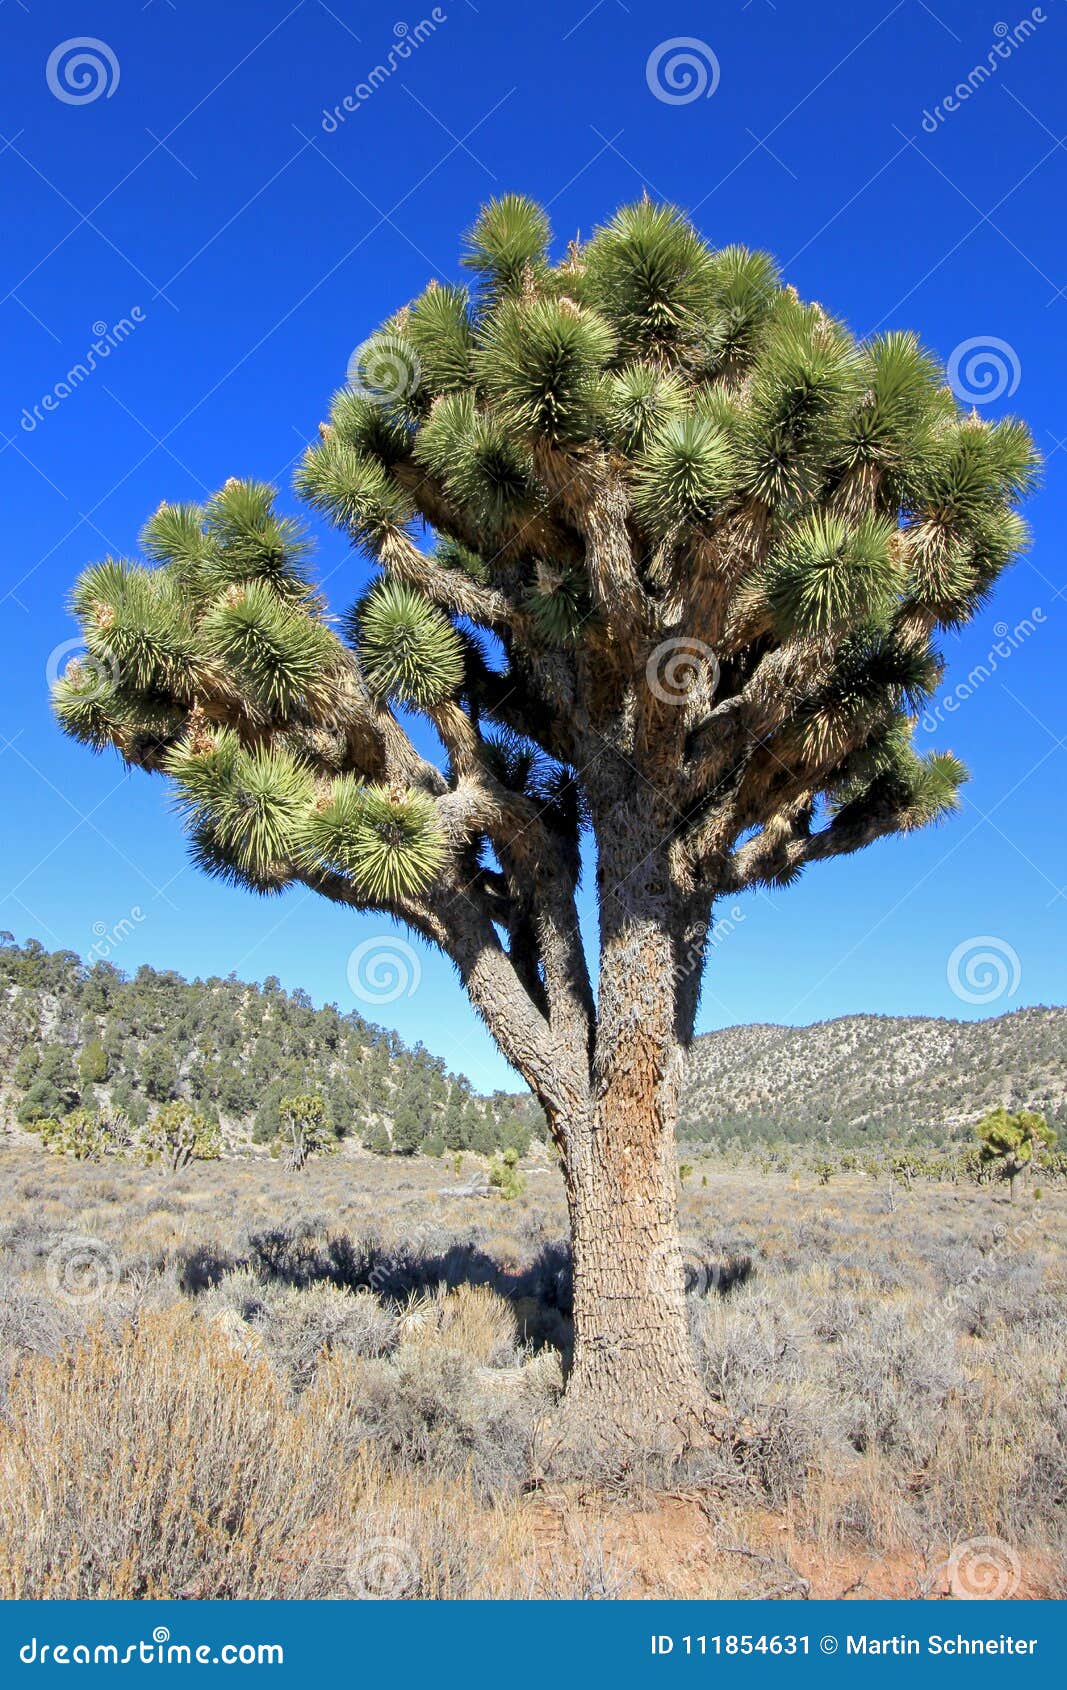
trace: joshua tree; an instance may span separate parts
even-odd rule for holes
[[[105,1107],[98,1112],[78,1107],[60,1120],[46,1120],[37,1124],[42,1140],[49,1149],[77,1160],[100,1162],[108,1156],[123,1156],[133,1143],[129,1119],[123,1110]]]
[[[141,1146],[148,1162],[161,1162],[169,1172],[175,1173],[186,1167],[193,1160],[217,1160],[221,1153],[221,1136],[217,1127],[181,1099],[165,1103],[141,1130]]]
[[[325,1100],[318,1094],[298,1094],[281,1099],[278,1106],[279,1113],[288,1125],[290,1140],[285,1163],[290,1169],[298,1170],[304,1167],[309,1157],[325,1149],[332,1135],[328,1124]]]
[[[1038,1150],[1054,1148],[1058,1137],[1041,1112],[1025,1109],[1012,1113],[1001,1106],[987,1113],[976,1127],[981,1164],[993,1169],[999,1177],[1008,1181],[1010,1201],[1015,1202],[1018,1177],[1031,1168]]]
[[[567,1401],[603,1433],[705,1420],[708,1408],[690,1347],[676,1219],[675,1112],[716,899],[793,881],[804,869],[951,813],[965,770],[949,752],[920,757],[911,745],[912,719],[942,675],[935,635],[969,620],[1025,538],[1013,506],[1035,476],[1035,450],[1022,424],[960,415],[935,363],[911,334],[892,332],[863,345],[819,305],[803,303],[762,252],[710,249],[676,210],[642,200],[552,263],[546,215],[531,201],[509,196],[485,207],[467,242],[472,288],[432,283],[366,342],[298,474],[298,491],[380,567],[338,633],[310,582],[304,537],[262,484],[231,481],[205,505],[162,504],[143,532],[144,565],[106,561],[86,570],[73,595],[90,658],[60,680],[55,707],[69,733],[172,780],[203,869],[264,893],[299,882],[340,905],[390,914],[451,957],[474,1008],[543,1106],[564,1167],[574,1251],[575,1345]],[[595,877],[599,930],[595,993],[575,911],[583,857]]]

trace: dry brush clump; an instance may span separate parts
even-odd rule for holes
[[[479,1547],[455,1533],[456,1518],[472,1508],[465,1486],[393,1481],[342,1436],[346,1393],[335,1371],[295,1403],[265,1356],[238,1348],[180,1307],[147,1315],[116,1342],[94,1327],[78,1347],[59,1358],[37,1357],[13,1384],[0,1434],[0,1591],[5,1597],[248,1598],[397,1595],[444,1597],[467,1595]],[[382,1566],[362,1566],[368,1544],[378,1544]]]
[[[696,1169],[680,1198],[692,1290],[687,1304],[705,1379],[739,1445],[693,1455],[670,1475],[653,1461],[609,1471],[590,1462],[584,1485],[544,1480],[567,1349],[569,1290],[558,1177],[545,1174],[511,1204],[441,1196],[442,1170],[361,1161],[364,1188],[350,1195],[334,1162],[311,1163],[297,1193],[278,1164],[204,1163],[173,1178],[130,1166],[100,1171],[11,1150],[1,1152],[11,1202],[0,1235],[0,1592],[5,1596],[687,1596],[839,1594],[861,1578],[864,1594],[934,1594],[951,1545],[975,1537],[1002,1537],[1027,1569],[1022,1594],[1053,1594],[1067,1477],[1064,1383],[1067,1205],[1058,1194],[1010,1210],[1000,1188],[900,1192],[894,1209],[875,1181],[804,1182]],[[67,1297],[51,1263],[69,1239],[95,1239],[112,1268],[97,1297]]]

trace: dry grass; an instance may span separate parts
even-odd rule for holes
[[[946,1590],[950,1546],[978,1536],[1004,1539],[1022,1572],[1017,1594],[1057,1594],[1067,1475],[1066,1197],[1008,1207],[999,1191],[919,1187],[895,1200],[859,1177],[826,1186],[698,1168],[682,1199],[687,1252],[719,1270],[690,1308],[711,1389],[752,1435],[744,1470],[704,1454],[674,1476],[601,1474],[587,1486],[529,1490],[560,1385],[570,1328],[562,1194],[553,1172],[532,1173],[517,1203],[441,1196],[457,1176],[439,1163],[330,1158],[294,1177],[269,1161],[202,1164],[170,1179],[127,1165],[91,1168],[14,1147],[0,1152],[7,1201],[0,1239],[0,1596],[115,1597],[930,1595]]]

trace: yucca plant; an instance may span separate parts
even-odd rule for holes
[[[793,880],[809,866],[950,816],[966,771],[948,751],[922,757],[912,745],[913,719],[940,680],[938,634],[972,618],[1026,538],[1014,506],[1035,480],[1036,454],[1023,425],[960,414],[936,364],[913,335],[893,332],[863,344],[820,306],[802,303],[765,253],[710,248],[678,211],[643,199],[553,261],[546,214],[531,201],[508,195],[485,207],[466,244],[471,286],[432,284],[372,337],[298,472],[298,492],[349,536],[380,572],[338,632],[310,584],[305,538],[261,483],[230,483],[205,506],[162,506],[144,532],[145,565],[108,561],[87,571],[74,595],[90,658],[57,688],[56,711],[70,734],[170,777],[204,868],[267,893],[298,881],[339,904],[389,912],[450,956],[474,1006],[546,1110],[565,1174],[573,1235],[575,1334],[569,1408],[609,1442],[665,1425],[685,1437],[713,1419],[691,1352],[676,1217],[674,1115],[716,900]],[[584,833],[595,856],[600,929],[595,971],[584,951],[576,902]]]
[[[1024,1108],[1013,1112],[999,1106],[985,1115],[975,1128],[980,1164],[1008,1183],[1010,1202],[1016,1201],[1016,1188],[1019,1177],[1032,1169],[1036,1157],[1040,1152],[1054,1150],[1058,1136],[1041,1112]]]
[[[49,1119],[36,1126],[46,1147],[55,1152],[82,1161],[101,1162],[107,1157],[124,1155],[131,1145],[132,1137],[129,1120],[123,1111],[108,1109],[98,1111],[77,1108],[60,1120]]]
[[[216,1160],[221,1154],[221,1135],[217,1126],[183,1100],[178,1099],[163,1105],[141,1130],[140,1145],[147,1164],[160,1163],[169,1173],[176,1173],[194,1160]]]
[[[326,1102],[319,1093],[301,1093],[285,1097],[279,1101],[278,1110],[288,1129],[289,1141],[286,1151],[286,1167],[297,1172],[305,1166],[310,1157],[327,1150],[336,1140],[329,1123]]]

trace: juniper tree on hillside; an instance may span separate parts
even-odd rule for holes
[[[1014,505],[1035,477],[1035,450],[1022,424],[960,415],[936,365],[912,334],[891,332],[862,345],[819,305],[803,303],[763,252],[709,248],[677,210],[642,200],[552,263],[546,215],[532,201],[510,196],[486,206],[467,242],[471,288],[433,283],[372,337],[298,474],[298,489],[380,568],[339,630],[312,585],[304,537],[264,484],[231,481],[204,506],[163,504],[143,530],[144,564],[107,560],[84,573],[73,596],[91,660],[59,681],[55,708],[69,733],[172,780],[203,869],[264,893],[298,882],[340,905],[392,915],[451,957],[472,1003],[545,1109],[564,1167],[574,1248],[575,1348],[567,1401],[601,1430],[705,1418],[708,1409],[690,1347],[676,1219],[675,1112],[715,899],[793,881],[805,868],[947,816],[966,772],[952,754],[917,755],[911,721],[942,675],[935,637],[968,621],[1025,539]],[[595,874],[600,925],[596,993],[575,913],[583,855]],[[410,729],[415,717],[433,725],[443,754],[429,761]]]

